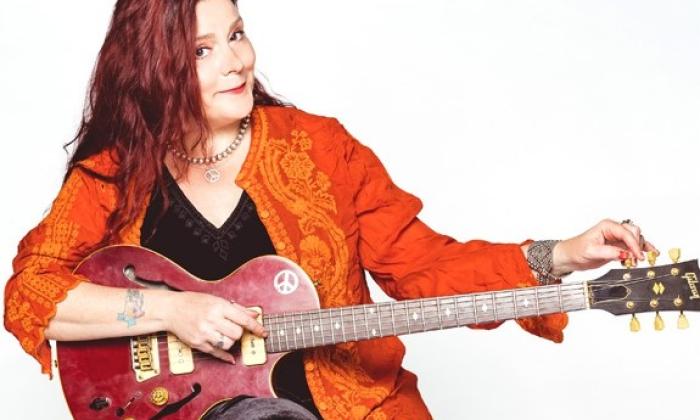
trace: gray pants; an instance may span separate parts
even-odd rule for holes
[[[236,400],[218,405],[203,418],[206,420],[231,420],[235,419],[254,420],[317,420],[317,417],[305,408],[289,400],[282,398],[246,398],[241,400]]]

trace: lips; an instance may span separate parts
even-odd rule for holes
[[[228,90],[223,91],[220,93],[238,93],[242,92],[245,87],[246,83],[247,82],[243,82],[242,84],[236,87],[232,88]]]

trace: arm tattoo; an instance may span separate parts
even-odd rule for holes
[[[124,321],[127,325],[127,327],[131,327],[136,324],[136,320],[144,315],[143,305],[144,307],[144,298],[143,293],[135,289],[127,289],[124,307],[124,311],[117,314],[117,320]]]

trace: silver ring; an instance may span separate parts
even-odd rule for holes
[[[220,340],[216,343],[216,347],[223,349],[224,347],[224,339],[225,337],[223,333],[220,333]]]

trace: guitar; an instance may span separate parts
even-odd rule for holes
[[[322,309],[312,281],[298,265],[282,257],[266,256],[253,259],[228,276],[218,281],[204,281],[194,277],[168,259],[154,252],[135,246],[111,246],[93,253],[76,268],[75,273],[87,276],[96,284],[128,288],[156,287],[210,293],[259,311],[259,319],[270,333],[266,340],[246,332],[231,351],[237,363],[232,365],[188,347],[171,334],[163,332],[144,336],[57,343],[58,366],[64,393],[74,418],[107,419],[158,419],[173,414],[180,418],[199,418],[218,402],[242,394],[266,397],[275,396],[271,381],[273,367],[280,358],[291,351],[346,342],[416,333],[483,323],[589,309],[603,309],[615,315],[633,314],[631,329],[639,329],[635,314],[656,311],[680,311],[679,327],[688,326],[683,311],[700,311],[699,272],[697,260],[645,268],[614,269],[593,281],[401,301]],[[657,313],[656,328],[664,327]],[[229,382],[220,378],[236,378]]]

